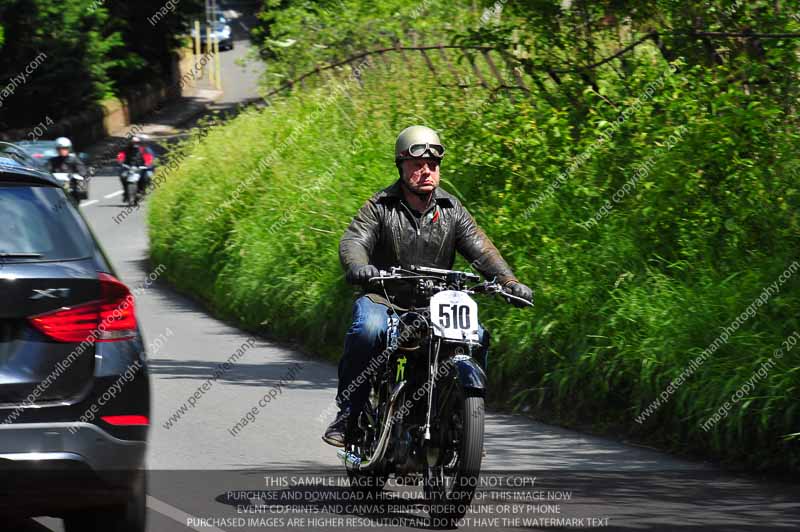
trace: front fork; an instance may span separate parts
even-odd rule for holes
[[[436,338],[429,343],[429,363],[428,378],[425,385],[427,389],[427,398],[426,419],[424,427],[424,441],[428,444],[431,439],[431,423],[435,411],[437,418],[441,418],[442,414],[441,410],[451,397],[457,386],[464,396],[476,395],[485,397],[487,377],[481,366],[473,357],[473,352],[480,349],[482,345],[474,343],[465,344],[467,349],[465,353],[462,347],[456,348],[457,352],[440,363],[442,343],[441,338]],[[455,379],[446,378],[452,375],[455,370]]]
[[[445,413],[442,409],[452,397],[476,395],[486,397],[487,377],[481,366],[472,355],[485,352],[485,347],[476,342],[460,344],[456,347],[445,345],[445,349],[453,348],[458,352],[446,357],[441,356],[443,341],[438,337],[432,337],[428,344],[428,370],[422,385],[425,389],[424,394],[427,400],[425,407],[425,422],[422,428],[424,446],[430,450],[439,446],[441,442],[432,440],[441,439],[442,435],[431,435],[431,428],[437,424],[441,425]],[[398,350],[398,342],[399,318],[396,314],[389,317],[388,343],[391,350],[401,355],[393,357],[395,365],[393,369],[395,386],[406,383],[408,371],[408,356]],[[401,397],[401,402],[406,395],[406,391]]]

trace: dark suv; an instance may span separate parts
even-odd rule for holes
[[[66,531],[144,531],[146,477],[144,461],[150,412],[150,394],[145,350],[135,313],[131,290],[119,281],[78,210],[73,206],[54,177],[12,159],[0,156],[0,522],[8,515],[48,515],[64,518]]]

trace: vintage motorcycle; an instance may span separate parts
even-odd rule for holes
[[[479,275],[468,272],[411,266],[407,268],[395,267],[369,281],[381,285],[388,300],[390,290],[400,282],[407,293],[412,293],[415,306],[401,312],[390,310],[386,349],[370,363],[378,362],[369,373],[370,395],[361,411],[349,418],[344,447],[337,452],[345,465],[352,488],[363,494],[380,492],[391,477],[404,484],[422,484],[429,513],[435,523],[452,526],[466,513],[478,484],[483,451],[486,375],[476,357],[482,350],[478,320],[478,305],[470,296],[476,294],[492,294],[533,304],[507,293],[495,280],[469,286],[480,281]]]

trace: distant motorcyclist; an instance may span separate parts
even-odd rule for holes
[[[71,153],[72,145],[71,140],[65,137],[60,137],[55,141],[56,145],[57,155],[49,159],[49,171],[52,173],[62,173],[77,174],[84,177],[88,174],[86,167],[80,159],[73,153]]]
[[[143,143],[141,137],[137,136],[132,136],[126,148],[117,153],[117,161],[121,164],[125,164],[129,166],[146,166],[148,169],[142,173],[141,178],[138,183],[138,189],[140,193],[148,188],[150,180],[150,176],[154,170],[154,154],[152,150]],[[120,173],[120,181],[123,191],[123,202],[128,202],[128,197],[125,177]]]
[[[79,190],[78,180],[74,177],[76,174],[82,178],[86,178],[87,174],[87,168],[80,159],[72,152],[72,144],[69,138],[64,137],[60,137],[55,140],[57,155],[49,159],[48,164],[49,171],[54,174],[61,173],[69,175],[69,185],[66,191],[71,198],[75,205],[79,204],[81,197]]]

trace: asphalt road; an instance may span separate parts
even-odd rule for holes
[[[209,315],[201,306],[157,280],[139,293],[136,309],[148,343],[154,403],[149,450],[148,529],[155,532],[311,529],[315,530],[387,528],[409,530],[431,528],[416,487],[393,486],[384,500],[353,505],[334,450],[319,439],[331,417],[337,379],[335,365],[249,335]],[[800,530],[800,491],[793,485],[723,473],[707,464],[676,459],[662,453],[534,422],[522,416],[487,413],[485,476],[463,530],[551,529],[556,528],[685,531],[703,531]],[[89,201],[80,208],[123,281],[135,289],[158,273],[159,265],[149,263],[145,205],[120,221],[121,193],[116,176],[96,176]],[[255,84],[258,68],[241,68],[235,61],[246,54],[246,41],[239,40],[234,50],[223,54],[224,106],[258,98]],[[63,530],[59,519],[42,518],[0,527],[5,531]],[[230,429],[273,389],[281,389],[235,436]],[[218,365],[235,358],[231,368],[197,396]],[[248,18],[233,21],[242,32]]]
[[[192,301],[158,280],[138,295],[137,310],[150,350],[154,405],[148,461],[151,472],[148,505],[151,531],[310,529],[431,528],[416,488],[396,486],[381,504],[363,503],[359,508],[349,498],[334,450],[319,439],[328,420],[336,385],[336,366],[247,334],[214,318]],[[800,525],[800,499],[796,486],[721,473],[709,465],[676,459],[658,452],[537,423],[521,416],[487,413],[485,478],[463,530],[564,528],[606,528],[614,530],[797,530]],[[92,197],[98,202],[83,205],[83,212],[123,281],[136,289],[160,267],[148,261],[145,206],[119,222],[123,207],[117,178],[100,176],[93,182]],[[239,350],[236,363],[169,426],[170,417],[206,382],[216,368]],[[234,437],[229,429],[282,379],[291,381]],[[38,519],[49,530],[62,530],[55,519]],[[540,526],[523,521],[538,517]],[[232,521],[207,521],[224,517]]]
[[[251,9],[245,4],[238,4],[234,2],[227,2],[223,10],[230,19],[230,24],[234,40],[234,49],[224,52],[220,54],[221,68],[223,73],[222,80],[224,94],[218,103],[224,106],[258,99],[257,82],[263,70],[259,63],[247,60],[251,49],[248,37],[249,32],[255,24],[255,18],[246,10]]]

